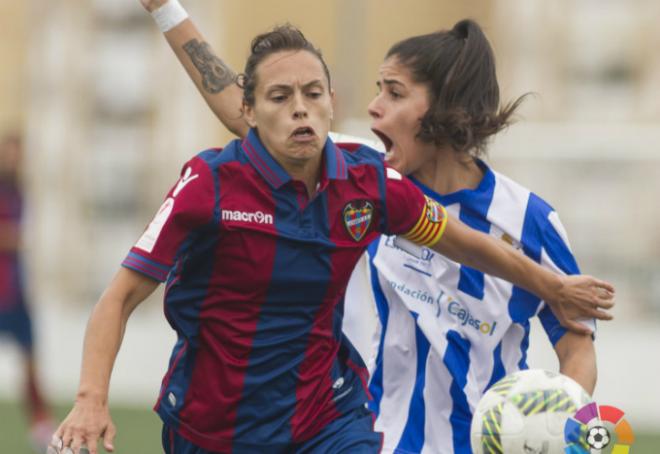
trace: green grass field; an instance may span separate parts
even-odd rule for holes
[[[160,420],[154,412],[147,408],[136,408],[116,407],[110,410],[118,431],[115,441],[115,453],[122,454],[156,454],[163,452],[160,444],[161,424]],[[0,454],[34,454],[27,440],[27,429],[22,408],[15,402],[0,401]],[[62,419],[68,411],[70,407],[60,406],[54,408],[57,418]]]
[[[111,412],[118,431],[115,446],[117,454],[155,454],[162,453],[160,442],[161,422],[154,412],[146,408],[136,408],[114,407]],[[0,453],[5,454],[34,454],[27,441],[27,434],[23,410],[14,402],[0,401]],[[654,434],[637,434],[637,440],[630,450],[631,454],[660,454],[660,433]],[[55,407],[56,415],[60,418],[64,417],[69,408],[62,406]]]

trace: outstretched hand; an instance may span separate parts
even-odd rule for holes
[[[107,405],[103,404],[96,404],[89,401],[83,401],[79,400],[56,431],[48,448],[48,454],[82,454],[86,452],[90,454],[98,454],[97,442],[102,438],[105,451],[114,452],[113,442],[116,432],[115,427],[111,419]]]
[[[167,3],[167,0],[140,0],[140,2],[145,9],[150,13],[166,3]]]
[[[594,318],[600,320],[610,320],[614,317],[607,311],[614,306],[614,287],[608,283],[587,275],[561,276],[561,286],[556,293],[556,298],[545,299],[563,327],[579,334],[590,334],[591,330],[577,320],[581,319]]]

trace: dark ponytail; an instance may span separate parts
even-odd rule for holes
[[[500,107],[499,88],[496,76],[494,55],[491,47],[481,28],[475,21],[467,19],[457,22],[452,29],[409,38],[394,45],[388,52],[386,58],[395,57],[402,64],[408,67],[417,82],[429,84],[430,108],[421,120],[421,128],[418,136],[420,140],[440,146],[449,145],[458,152],[467,152],[475,156],[481,155],[485,150],[487,139],[509,125],[513,114],[525,97],[520,97],[513,102]]]

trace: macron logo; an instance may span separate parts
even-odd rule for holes
[[[176,197],[183,188],[189,183],[200,176],[197,174],[191,176],[192,171],[191,167],[188,167],[183,175],[177,184],[173,192],[172,197]]]
[[[246,212],[235,210],[222,210],[222,221],[238,221],[254,223],[261,224],[266,224],[273,225],[273,216],[270,214],[266,214],[260,211],[252,212]]]

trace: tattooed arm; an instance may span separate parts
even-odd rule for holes
[[[165,37],[175,54],[213,112],[230,131],[240,137],[246,137],[249,128],[242,115],[242,90],[236,83],[236,73],[223,61],[217,56],[190,19],[186,19],[178,25],[164,33]],[[140,0],[145,9],[150,12],[166,3],[166,0]]]

